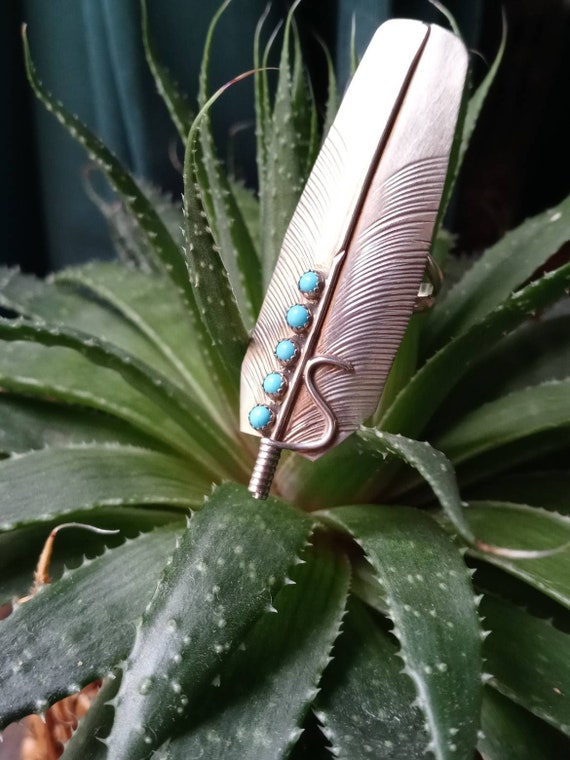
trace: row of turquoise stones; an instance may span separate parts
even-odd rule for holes
[[[302,304],[295,304],[289,308],[286,314],[286,321],[289,327],[296,333],[302,333],[309,326],[311,319],[311,312],[307,306]],[[315,300],[320,295],[323,280],[320,274],[312,269],[302,275],[298,282],[299,291],[309,300]],[[268,428],[274,421],[274,410],[264,404],[257,404],[250,412],[248,417],[250,425],[258,432]],[[272,398],[278,398],[284,394],[287,386],[287,380],[283,373],[274,371],[265,376],[262,385],[263,391]],[[297,342],[293,339],[287,339],[279,340],[274,351],[276,357],[280,363],[286,366],[291,366],[297,358],[299,349]]]

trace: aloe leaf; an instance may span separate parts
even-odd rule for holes
[[[251,497],[244,488],[228,484],[215,490],[203,509],[195,513],[170,562],[143,617],[126,667],[117,699],[114,725],[108,740],[108,760],[147,758],[150,751],[163,743],[177,725],[184,725],[203,697],[208,685],[219,672],[225,659],[243,640],[248,630],[272,605],[272,598],[284,583],[287,574],[306,544],[312,528],[312,522],[307,516],[275,499],[263,504]]]
[[[533,472],[528,471],[500,476],[477,485],[467,490],[466,494],[470,499],[510,502],[540,507],[570,516],[570,473],[562,470],[541,470]]]
[[[212,203],[213,215],[210,219],[220,249],[220,253],[239,306],[241,316],[247,330],[252,329],[261,307],[263,292],[261,269],[257,248],[241,210],[241,206],[234,194],[234,186],[226,176],[223,169],[218,163],[208,129],[202,127],[200,133],[202,143],[204,172],[198,172],[197,177],[203,197],[207,185],[212,195]]]
[[[550,382],[511,393],[482,406],[467,415],[435,440],[435,445],[449,456],[457,464],[516,440],[550,429],[570,426],[570,380]]]
[[[212,386],[211,377],[206,366],[202,362],[196,336],[188,319],[183,304],[163,277],[126,269],[110,263],[94,262],[84,266],[65,269],[55,276],[57,282],[72,283],[89,290],[117,312],[155,348],[170,368],[174,370],[183,384],[201,404],[222,429],[227,429],[231,421],[224,413],[225,409],[223,400]],[[149,303],[153,303],[153,309],[148,309]]]
[[[87,194],[105,218],[107,223],[111,240],[119,262],[122,266],[149,274],[164,274],[163,268],[154,253],[147,237],[141,231],[137,222],[120,201],[107,199],[100,196],[90,182],[91,171],[84,172],[84,183]],[[182,203],[174,200],[160,189],[142,178],[137,178],[137,184],[162,221],[178,248],[182,251],[183,241],[182,228],[183,224]]]
[[[471,554],[490,563],[523,580],[566,607],[570,609],[570,517],[519,504],[491,502],[473,502],[466,512],[469,521],[479,538],[487,543],[529,552],[531,556],[525,560],[501,555],[470,550]],[[541,556],[551,550],[551,555]],[[534,551],[538,556],[532,557]]]
[[[568,338],[570,331],[570,315],[565,314],[560,316],[534,320],[521,328],[502,342],[485,360],[485,365],[493,367],[496,376],[491,378],[492,389],[495,395],[502,395],[508,392],[551,380],[562,380],[570,377],[570,349]]]
[[[209,91],[208,81],[213,38],[219,21],[227,9],[232,0],[223,0],[219,5],[212,17],[207,29],[201,61],[198,86],[198,102],[201,108],[205,105],[208,98],[208,89]]]
[[[498,50],[488,71],[476,90],[470,98],[464,121],[462,132],[462,136],[458,166],[458,171],[462,164],[484,104],[501,65],[506,45],[507,37],[507,28],[505,19],[503,15],[503,25],[501,39]]]
[[[192,476],[183,461],[157,452],[115,445],[87,445],[66,448],[46,449],[12,457],[0,462],[0,494],[2,501],[0,530],[9,530],[31,521],[52,519],[73,511],[91,509],[98,506],[145,504],[187,508],[199,505],[211,483]]]
[[[373,757],[389,760],[422,757],[430,738],[424,727],[425,718],[415,702],[416,695],[412,681],[403,673],[396,640],[377,623],[364,605],[352,598],[343,626],[343,631],[333,651],[333,659],[325,673],[315,705],[315,710],[324,732],[331,744],[334,757],[340,760],[362,760]]]
[[[435,225],[433,231],[431,244],[432,252],[438,256],[436,260],[442,266],[449,249],[437,245],[438,238],[447,209],[452,197],[453,192],[458,177],[460,165],[459,161],[462,131],[468,102],[468,83],[466,82],[464,86],[450,152],[449,161],[440,204]]]
[[[303,457],[285,451],[274,481],[280,495],[292,502],[309,509],[342,505],[347,503],[369,501],[372,497],[372,489],[367,486],[386,466],[380,458],[376,449],[370,446],[358,436],[354,435],[349,437],[315,462],[311,462]]]
[[[530,614],[543,619],[549,619],[555,626],[567,631],[570,631],[570,616],[566,608],[527,582],[496,566],[472,556],[467,555],[465,558],[473,573],[473,584],[479,593],[487,593],[515,604],[524,609]]]
[[[48,281],[41,280],[33,276],[23,274],[16,270],[1,270],[0,289],[0,305],[34,321],[41,321],[70,327],[96,336],[104,337],[157,369],[164,365],[154,348],[133,326],[101,304]]]
[[[26,34],[24,29],[23,40],[23,49],[27,76],[34,93],[43,104],[67,130],[72,137],[85,148],[90,159],[98,166],[133,216],[159,260],[188,301],[192,303],[192,292],[189,286],[186,270],[181,252],[153,207],[141,191],[136,182],[104,144],[76,117],[66,111],[62,105],[47,90],[41,82],[33,64]]]
[[[330,746],[322,732],[322,727],[318,722],[312,710],[307,717],[303,728],[303,732],[289,756],[289,760],[331,760]]]
[[[184,425],[188,438],[193,439],[194,445],[187,455],[200,462],[203,468],[215,474],[220,473],[223,465],[227,465],[226,471],[230,476],[243,474],[244,465],[237,464],[241,457],[232,441],[219,431],[213,431],[211,421],[206,419],[197,404],[167,378],[110,343],[71,329],[54,327],[47,325],[30,323],[23,320],[10,320],[0,319],[0,339],[15,341],[31,341],[47,346],[56,346],[70,348],[78,352],[96,365],[112,369],[117,372],[137,390],[143,393],[173,419]]]
[[[21,453],[50,446],[66,446],[82,443],[95,443],[112,442],[156,449],[158,442],[134,430],[110,416],[84,409],[66,407],[52,402],[44,402],[10,396],[5,392],[0,395],[0,454]]]
[[[108,675],[86,713],[81,720],[77,729],[65,745],[61,760],[105,760],[106,752],[104,743],[98,739],[107,736],[112,724],[114,713],[112,703],[120,685],[121,677],[120,672],[113,672]]]
[[[453,424],[468,411],[508,393],[552,380],[564,380],[570,377],[570,349],[568,338],[570,331],[570,317],[564,315],[533,320],[522,325],[484,354],[452,391],[430,428],[431,434],[438,433]]]
[[[122,427],[124,436],[135,444],[141,436],[148,447],[173,450],[186,456],[188,451],[192,451],[193,442],[176,421],[164,415],[163,410],[134,389],[114,371],[94,365],[77,352],[66,348],[46,347],[30,342],[6,342],[2,341],[0,355],[0,386],[4,392],[16,393],[20,397],[38,399],[70,414],[91,409],[103,414],[100,419],[110,421],[109,425]]]
[[[442,3],[437,0],[428,0],[432,6],[434,6],[445,18],[452,32],[464,42],[459,25],[457,22],[455,17],[451,11]]]
[[[291,69],[291,54],[290,47],[294,13],[298,2],[294,2],[290,9],[285,24],[279,66],[279,72],[272,112],[267,111],[264,126],[265,150],[265,159],[263,169],[259,176],[260,214],[261,219],[263,267],[264,283],[267,284],[273,271],[287,227],[295,209],[306,179],[307,156],[300,157],[297,145],[295,99],[295,89]]]
[[[161,96],[168,110],[174,125],[182,141],[184,142],[193,119],[192,111],[186,98],[166,67],[160,63],[150,32],[147,5],[146,0],[141,0],[142,37],[146,59],[158,92]]]
[[[254,102],[255,120],[256,154],[258,181],[261,186],[266,180],[267,156],[268,147],[270,122],[270,109],[269,90],[267,74],[267,68],[262,64],[261,37],[265,23],[269,14],[270,8],[268,3],[256,26],[253,45],[254,77]]]
[[[564,467],[570,455],[570,449],[568,431],[566,427],[553,428],[513,441],[502,446],[498,449],[492,449],[462,463],[456,468],[463,492],[483,484],[487,481],[491,481],[502,473],[528,471],[545,466],[556,468]]]
[[[416,701],[424,716],[428,733],[426,746],[438,760],[446,758],[471,758],[476,741],[481,695],[481,638],[475,601],[468,572],[456,547],[430,517],[414,509],[373,505],[344,507],[315,513],[329,524],[351,535],[361,547],[378,577],[378,592],[394,625],[393,630],[401,645],[399,653],[404,662],[404,672],[412,679],[416,692]]]
[[[293,34],[293,56],[291,76],[291,89],[293,126],[296,132],[295,144],[297,151],[301,182],[303,185],[310,172],[316,159],[320,145],[317,112],[313,90],[306,75],[298,30],[293,20],[292,30]]]
[[[179,506],[133,507],[117,505],[121,507],[97,507],[91,510],[75,511],[65,514],[65,521],[84,524],[120,533],[103,535],[80,529],[68,529],[58,532],[49,568],[50,577],[57,580],[65,570],[78,567],[85,558],[93,558],[103,552],[105,548],[117,546],[127,538],[135,538],[142,532],[147,532],[159,526],[175,522],[184,525],[185,515]],[[41,519],[11,531],[0,533],[0,604],[29,594],[35,569],[46,540],[52,529],[62,524],[62,517],[46,521]]]
[[[568,229],[570,221],[570,196],[557,206],[523,222],[520,226],[506,234],[500,241],[486,251],[483,255],[435,308],[424,330],[424,348],[426,357],[453,338],[462,334],[487,316],[510,296],[512,292],[536,272],[570,237]]]
[[[473,325],[465,332],[452,340],[425,363],[399,395],[385,414],[381,422],[382,428],[389,432],[398,432],[410,436],[417,436],[451,390],[480,356],[482,345],[487,350],[538,310],[546,308],[565,294],[570,285],[570,264],[566,264],[555,271],[545,274],[540,280],[533,282],[511,297],[479,322]]]
[[[31,712],[43,712],[48,705],[103,675],[127,654],[135,636],[135,622],[142,613],[168,554],[174,544],[176,532],[173,528],[165,527],[142,536],[83,565],[52,584],[43,586],[37,594],[23,605],[17,606],[9,617],[1,623],[3,645],[0,654],[0,669],[3,685],[0,695],[0,727]]]
[[[491,631],[484,644],[484,654],[487,668],[491,675],[490,684],[505,695],[567,735],[570,735],[570,703],[566,696],[567,686],[570,680],[570,635],[554,627],[549,621],[536,618],[512,604],[486,595],[481,603],[481,612],[485,619],[485,624]]]
[[[161,217],[132,177],[98,137],[92,134],[81,121],[67,112],[63,107],[43,86],[37,75],[32,62],[27,38],[24,33],[23,40],[26,71],[32,90],[44,105],[85,149],[89,157],[101,170],[112,187],[117,193],[144,236],[150,250],[154,252],[157,261],[171,279],[187,307],[188,317],[192,322],[205,363],[211,372],[214,381],[219,383],[222,391],[230,402],[235,402],[235,385],[226,378],[224,363],[216,350],[212,347],[208,332],[201,316],[192,286],[189,279],[186,263],[181,249],[173,238]]]
[[[361,440],[365,441],[370,450],[375,450],[382,455],[391,454],[414,468],[427,481],[441,505],[445,513],[457,531],[467,543],[472,544],[476,542],[475,536],[466,519],[453,467],[451,463],[444,454],[431,446],[427,442],[411,440],[399,435],[393,435],[377,429],[361,428],[358,433]]]
[[[169,760],[185,760],[190,757],[233,758],[259,760],[285,758],[300,735],[302,722],[315,696],[320,678],[326,665],[344,613],[349,579],[349,568],[345,558],[323,545],[307,557],[307,563],[298,567],[291,577],[296,585],[289,585],[280,591],[273,602],[278,614],[263,616],[244,641],[244,647],[223,664],[218,680],[209,687],[190,725],[186,724],[183,735],[171,740],[163,756]]]
[[[478,744],[478,748],[483,760],[555,760],[559,760],[570,753],[570,744],[562,735],[523,708],[493,689],[486,687],[484,693],[482,716],[482,736]]]
[[[230,182],[234,198],[240,209],[240,213],[248,229],[252,241],[256,249],[259,261],[260,241],[259,201],[254,191],[248,187],[240,180],[230,176]]]
[[[351,78],[354,74],[359,64],[359,57],[357,52],[356,43],[356,16],[353,12],[351,22],[350,44],[349,61],[349,75]]]
[[[184,379],[193,378],[186,366],[162,339],[160,333],[180,335],[174,349],[183,355],[188,353],[188,364],[192,361],[194,370],[209,393],[202,389],[202,402],[211,397],[211,378],[201,359],[185,309],[166,279],[157,275],[150,276],[116,264],[93,263],[85,266],[64,270],[55,277],[55,282],[46,282],[13,270],[5,271],[0,284],[0,304],[26,317],[52,324],[60,324],[109,341],[158,371],[171,374],[172,368],[184,370]],[[68,282],[76,283],[91,290],[100,301],[89,299],[64,286]],[[209,400],[208,408],[220,418],[220,413]],[[156,320],[160,334],[147,324]],[[151,313],[148,309],[148,302],[157,304]]]
[[[325,44],[321,44],[325,55],[327,68],[327,97],[325,114],[323,128],[323,135],[327,135],[337,114],[341,99],[338,91],[338,87],[332,57],[328,48]]]
[[[202,319],[208,331],[210,341],[223,369],[223,382],[228,394],[233,390],[234,397],[239,383],[239,372],[248,337],[219,247],[214,240],[214,234],[207,217],[207,208],[202,190],[204,185],[200,180],[200,168],[204,159],[199,138],[205,111],[210,105],[210,100],[194,121],[186,142],[184,166],[184,207],[186,242],[185,257],[191,281]]]
[[[247,329],[253,328],[262,300],[262,284],[260,263],[255,246],[238,204],[233,194],[233,187],[217,157],[208,110],[202,111],[198,138],[201,150],[195,152],[196,166],[195,179],[199,185],[201,198],[218,246],[221,258],[228,275],[240,309],[240,313]],[[219,20],[230,2],[224,2],[213,18],[206,37],[199,80],[198,101],[203,108],[207,103],[209,66],[213,36]]]

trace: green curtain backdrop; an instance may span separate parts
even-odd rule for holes
[[[41,273],[95,257],[108,258],[113,256],[103,219],[85,191],[86,156],[39,104],[33,103],[23,76],[18,25],[26,20],[34,60],[45,84],[92,128],[137,175],[151,181],[168,193],[180,194],[180,178],[171,157],[175,134],[148,72],[141,43],[139,0],[21,0],[20,4],[11,0],[0,7],[1,44],[7,60],[0,73],[2,92],[10,105],[1,160],[7,196],[2,208],[1,260]],[[317,69],[321,50],[315,38],[323,38],[336,57],[341,82],[347,78],[351,29],[354,23],[357,52],[362,52],[377,26],[391,16],[405,16],[446,22],[428,0],[303,0],[296,16],[309,59]],[[148,0],[150,27],[160,56],[192,99],[195,95],[199,65],[207,26],[219,3],[193,0]],[[252,43],[255,26],[266,5],[266,0],[234,0],[223,16],[215,35],[211,80],[214,87],[252,66]],[[230,91],[213,115],[219,146],[226,146],[228,133],[237,124],[246,124],[239,145],[240,166],[248,182],[254,182],[252,132],[251,85],[243,84]],[[475,44],[479,33],[480,2],[447,2],[469,44]],[[273,0],[272,12],[275,22],[289,6],[285,0]],[[98,193],[106,193],[93,178]]]

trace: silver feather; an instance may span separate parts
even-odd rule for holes
[[[391,366],[411,316],[425,271],[447,171],[448,162],[467,72],[468,55],[459,38],[439,27],[402,19],[385,22],[375,34],[349,86],[290,223],[243,365],[241,379],[241,430],[264,436],[249,490],[258,498],[266,498],[281,449],[290,448],[313,460],[343,440],[374,412]],[[279,363],[274,352],[279,341],[292,341],[296,352],[292,360]],[[309,321],[294,333],[285,316],[295,303],[303,307],[296,316]],[[303,272],[318,283],[315,293],[300,294],[299,279]],[[263,392],[269,373],[272,393]],[[252,419],[259,429],[252,429]]]

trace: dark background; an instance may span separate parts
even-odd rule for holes
[[[98,132],[136,174],[151,179],[176,197],[181,191],[180,178],[168,155],[175,136],[148,74],[140,42],[138,2],[103,0],[10,0],[0,8],[0,98],[9,106],[0,126],[1,207],[0,260],[39,274],[94,257],[112,257],[103,218],[86,197],[81,174],[86,162],[84,154],[33,99],[23,73],[19,27],[27,20],[33,55],[42,78],[63,102]],[[478,0],[468,3],[450,0],[447,5],[457,18],[473,56],[473,81],[479,82],[499,46],[503,13],[507,24],[507,46],[502,66],[485,106],[463,170],[450,225],[457,234],[459,250],[473,252],[485,248],[525,218],[557,203],[570,193],[570,121],[567,102],[570,77],[570,2],[563,0]],[[322,100],[326,96],[322,53],[314,38],[317,33],[334,53],[341,81],[347,75],[351,19],[355,16],[357,48],[362,51],[377,25],[390,16],[409,16],[446,22],[426,0],[336,0],[303,0],[297,14],[307,59],[315,78],[317,96]],[[148,0],[151,26],[160,54],[189,94],[194,95],[206,26],[218,3],[196,3],[180,0]],[[253,31],[266,0],[235,0],[223,18],[214,40],[212,87],[251,67]],[[236,124],[243,126],[231,140],[240,170],[250,185],[255,182],[253,165],[250,85],[246,83],[231,91],[214,115],[218,142],[223,156]],[[274,20],[287,6],[286,1],[274,1]]]

